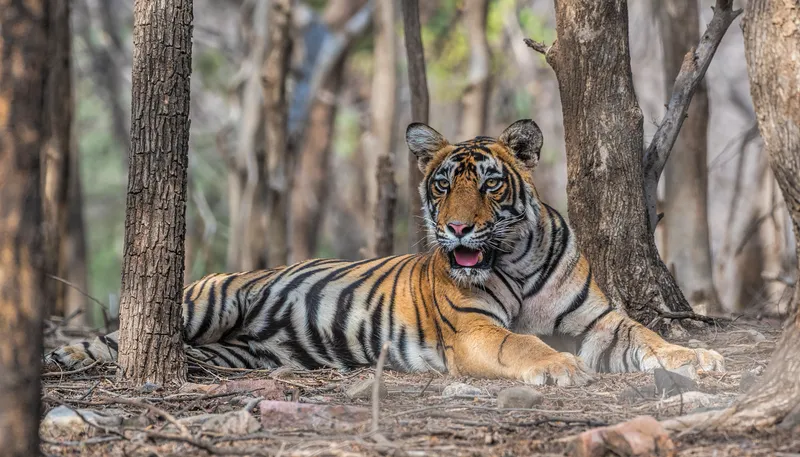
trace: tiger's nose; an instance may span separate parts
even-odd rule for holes
[[[460,238],[470,233],[473,229],[475,225],[468,225],[458,222],[452,222],[447,224],[448,230],[456,236]]]

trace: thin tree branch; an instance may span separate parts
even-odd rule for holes
[[[648,223],[652,234],[657,224],[656,201],[658,182],[686,115],[692,98],[706,71],[720,43],[731,23],[742,13],[742,9],[732,10],[732,0],[716,0],[713,17],[696,48],[690,50],[686,55],[674,85],[664,118],[643,157],[643,168],[645,180],[645,196],[648,214]]]
[[[529,38],[525,38],[524,41],[527,46],[546,57],[552,46],[545,45],[544,43],[540,42],[534,40]]]

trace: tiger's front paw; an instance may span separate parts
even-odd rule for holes
[[[670,370],[689,364],[694,366],[699,371],[725,371],[725,364],[723,356],[716,351],[702,348],[693,349],[671,344],[669,347],[655,351],[655,354],[645,359],[643,365],[643,371],[650,371],[656,368],[664,368]]]
[[[536,385],[551,385],[553,384],[561,386],[574,385],[585,385],[594,379],[589,369],[580,358],[570,353],[560,352],[547,356],[523,373],[522,380],[526,383]]]
[[[56,349],[45,358],[45,365],[54,368],[60,368],[66,370],[71,370],[80,368],[92,364],[95,360],[89,353],[83,344],[64,345]]]

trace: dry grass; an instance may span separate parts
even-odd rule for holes
[[[248,400],[240,394],[210,394],[157,391],[145,394],[116,384],[112,366],[98,366],[78,373],[44,377],[44,414],[60,404],[101,411],[113,408],[133,417],[126,428],[93,429],[87,433],[58,440],[49,438],[42,448],[49,455],[123,456],[214,455],[345,456],[356,455],[398,455],[417,456],[440,455],[479,456],[564,455],[564,443],[557,441],[595,426],[616,423],[646,414],[662,419],[688,412],[693,408],[677,399],[666,400],[648,397],[653,375],[643,373],[598,375],[594,384],[576,388],[540,387],[544,401],[531,410],[498,410],[495,397],[502,388],[520,384],[506,381],[457,378],[437,374],[407,375],[391,371],[382,372],[389,394],[380,404],[379,433],[370,432],[370,420],[349,429],[314,429],[304,424],[260,431],[250,435],[232,437],[191,426],[189,432],[170,425],[173,421],[202,414],[240,410]],[[739,382],[743,372],[766,366],[779,332],[778,322],[737,321],[725,329],[692,334],[693,344],[703,344],[725,355],[728,371],[724,373],[701,373],[698,390],[714,395],[714,406],[725,406],[740,393]],[[374,370],[364,369],[349,373],[326,370],[307,372],[225,372],[203,369],[189,377],[193,383],[214,383],[235,379],[278,378],[286,399],[311,403],[371,406],[371,400],[349,400],[343,392],[354,383],[372,376]],[[696,435],[676,441],[680,456],[790,455],[800,451],[800,435],[777,433],[742,436]],[[481,389],[481,395],[467,398],[442,397],[443,388],[452,382],[464,382]],[[766,336],[766,341],[756,342],[747,330],[755,330]],[[53,332],[47,343],[58,344],[59,332]],[[258,419],[259,409],[249,405]],[[118,401],[119,397],[134,401]]]

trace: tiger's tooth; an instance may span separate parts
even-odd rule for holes
[[[478,263],[482,262],[483,258],[483,251],[479,251],[478,259]]]

